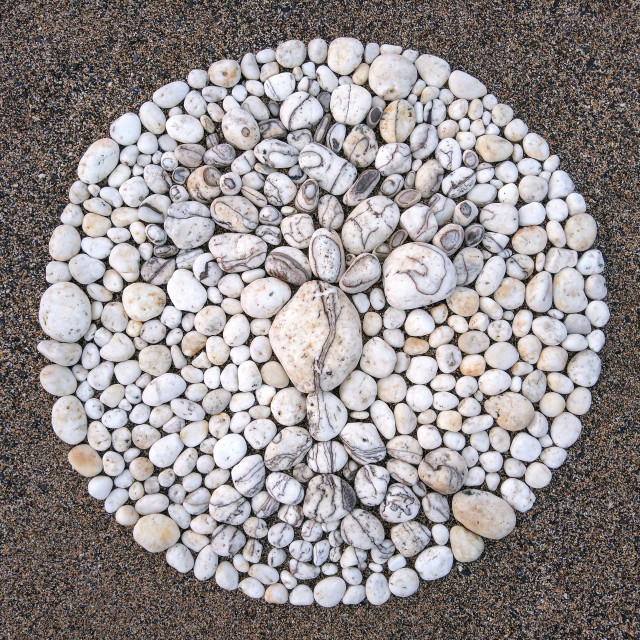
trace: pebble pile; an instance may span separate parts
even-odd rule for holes
[[[52,234],[39,322],[48,337],[37,348],[51,362],[41,372],[42,387],[57,398],[52,411],[52,429],[69,446],[69,463],[88,480],[88,490],[148,552],[162,553],[177,571],[268,602],[298,605],[379,604],[416,593],[420,580],[433,581],[482,555],[486,539],[499,540],[514,530],[517,512],[527,512],[580,435],[596,381],[608,318],[603,257],[593,246],[597,229],[582,197],[548,145],[478,80],[436,56],[340,37],[332,42],[292,40],[236,60],[221,60],[158,89],[137,113],[124,113],[83,155],[59,225]]]

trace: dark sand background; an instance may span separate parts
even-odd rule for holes
[[[638,638],[640,633],[638,571],[640,442],[638,330],[640,119],[639,3],[521,1],[516,3],[454,2],[210,2],[3,2],[0,15],[0,233],[1,272],[0,431],[0,638],[125,639],[378,638]],[[438,55],[478,77],[536,131],[545,135],[584,195],[601,228],[596,244],[606,255],[611,316],[603,358],[603,371],[581,438],[529,513],[519,517],[517,531],[501,542],[488,544],[482,559],[436,583],[423,583],[417,595],[403,601],[395,598],[383,606],[332,609],[271,607],[177,574],[161,557],[143,552],[86,491],[86,481],[71,471],[66,459],[68,447],[50,431],[51,398],[38,386],[37,375],[44,361],[36,351],[38,299],[44,289],[48,239],[62,209],[81,154],[90,143],[108,132],[108,123],[123,112],[136,109],[158,86],[218,59],[276,44],[289,37],[331,37],[356,34],[364,41],[399,44]]]

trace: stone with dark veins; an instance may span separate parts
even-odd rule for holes
[[[336,287],[320,281],[312,281],[302,285],[296,294],[276,316],[269,332],[269,338],[275,354],[293,383],[303,394],[319,390],[329,391],[339,385],[353,370],[359,361],[362,351],[361,323],[358,312],[346,295]]]
[[[457,281],[456,271],[451,261],[443,251],[430,244],[416,242],[402,245],[393,251],[386,259],[383,266],[384,289],[387,301],[393,307],[406,310],[434,304],[448,297],[456,287]]]
[[[209,250],[222,270],[228,273],[238,273],[259,267],[264,263],[267,253],[267,245],[263,240],[252,235],[246,234],[225,233],[214,236],[209,242]]]
[[[390,530],[391,539],[399,553],[405,557],[413,557],[422,551],[427,545],[431,538],[431,534],[427,526],[415,520],[395,524]]]
[[[241,196],[235,195],[233,196],[223,196],[215,199],[211,205],[211,215],[214,221],[220,226],[229,231],[241,233],[250,233],[258,226],[258,209],[248,200]]]
[[[265,263],[265,269],[269,275],[280,279],[294,286],[301,286],[312,278],[311,266],[307,257],[301,250],[291,247],[277,247],[270,252]]]
[[[381,544],[385,536],[384,526],[373,513],[359,509],[354,509],[353,512],[346,516],[341,523],[341,535],[346,543],[360,549],[370,550]]]
[[[363,253],[356,257],[342,276],[340,280],[340,287],[346,292],[350,294],[354,294],[365,291],[377,283],[382,273],[382,268],[378,257],[370,253]]]
[[[309,482],[307,488],[303,505],[303,512],[306,518],[322,523],[333,522],[338,522],[355,509],[356,496],[354,491],[350,485],[339,477],[332,474],[323,474],[313,477]]]
[[[340,399],[335,395],[329,392],[318,391],[308,395],[306,400],[307,406],[307,419],[309,432],[314,439],[321,442],[328,441],[339,435],[339,434],[346,424],[348,419],[348,411]]]
[[[299,155],[298,160],[301,169],[309,176],[316,180],[321,188],[334,195],[341,195],[345,193],[357,178],[357,168],[346,160],[340,157],[323,145],[316,143],[311,143],[303,148]]]
[[[266,467],[271,471],[283,471],[291,469],[298,463],[302,461],[312,445],[312,440],[307,430],[301,427],[290,426],[280,430],[266,448],[264,455],[264,462]]]
[[[373,196],[360,203],[349,215],[342,228],[342,241],[345,248],[350,253],[359,254],[372,251],[378,245],[388,239],[395,230],[400,219],[399,207],[391,200],[384,196]]]
[[[350,423],[345,426],[340,435],[342,441],[349,454],[357,463],[365,465],[381,461],[386,457],[386,449],[375,426],[371,423]]]

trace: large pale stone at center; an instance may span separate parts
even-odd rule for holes
[[[277,315],[270,329],[269,336],[273,350],[296,388],[303,393],[310,393],[314,391],[329,391],[341,384],[357,365],[362,353],[361,323],[357,310],[348,298],[340,289],[321,281],[310,281],[301,286],[297,293]]]

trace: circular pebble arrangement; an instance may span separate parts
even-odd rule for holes
[[[88,147],[49,247],[48,284],[40,304],[40,322],[47,337],[37,348],[51,363],[41,371],[42,386],[53,395],[52,429],[68,445],[70,466],[88,479],[88,490],[147,551],[163,554],[174,569],[272,603],[300,605],[375,604],[414,594],[420,586],[482,556],[486,539],[499,540],[514,530],[517,512],[528,512],[579,436],[598,375],[608,313],[602,254],[592,247],[597,229],[572,181],[546,143],[476,79],[439,58],[399,47],[339,38],[331,42],[292,40],[236,60],[221,60],[158,89],[137,113],[126,113],[111,124],[108,136]]]

